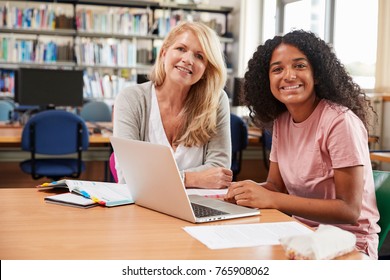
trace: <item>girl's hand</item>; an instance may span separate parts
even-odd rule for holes
[[[235,203],[238,205],[250,207],[255,208],[271,208],[272,194],[273,192],[266,189],[262,186],[251,180],[247,180],[245,181],[235,182],[231,184],[225,197],[225,201]]]

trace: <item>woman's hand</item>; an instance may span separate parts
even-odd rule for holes
[[[220,167],[214,167],[203,171],[195,172],[185,172],[185,186],[188,187],[209,188],[210,189],[220,189],[229,187],[231,183],[233,175],[232,171],[228,169]]]
[[[235,182],[231,184],[225,197],[225,201],[231,202],[240,205],[255,208],[272,208],[272,196],[275,192],[266,189],[262,185],[250,180]]]

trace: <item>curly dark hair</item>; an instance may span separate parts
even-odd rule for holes
[[[272,39],[267,40],[264,45],[259,46],[248,63],[248,69],[244,77],[244,86],[241,98],[242,103],[249,107],[251,119],[261,128],[272,128],[273,122],[279,115],[287,110],[286,106],[275,98],[271,92],[269,76],[270,62],[273,51],[282,43],[291,45],[299,49],[308,59],[313,69],[313,77],[316,82],[314,88],[317,97],[321,99],[326,99],[346,107],[353,111],[362,121],[366,128],[368,129],[370,117],[370,111],[375,113],[364,91],[353,80],[327,43],[315,35],[314,33],[302,30],[295,30],[283,36],[276,36]]]

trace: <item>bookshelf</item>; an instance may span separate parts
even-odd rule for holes
[[[231,63],[229,63],[228,48],[234,41],[233,36],[227,31],[229,16],[233,8],[198,5],[188,5],[174,4],[163,1],[141,1],[119,0],[106,1],[100,0],[83,0],[17,1],[0,1],[0,67],[7,78],[10,71],[23,67],[38,68],[71,69],[84,70],[84,97],[88,99],[114,99],[121,88],[137,81],[137,75],[145,75],[150,70],[163,39],[168,31],[181,20],[203,21],[220,34],[221,43],[224,47],[228,66],[228,74],[233,72]],[[12,96],[13,92],[6,92],[5,86],[0,96]]]

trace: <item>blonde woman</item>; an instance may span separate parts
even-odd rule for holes
[[[172,150],[186,187],[211,188],[224,188],[230,185],[232,178],[232,173],[230,169],[231,159],[230,114],[228,97],[223,90],[226,80],[226,67],[219,39],[215,32],[204,24],[195,22],[184,22],[173,28],[164,40],[155,64],[149,76],[150,81],[145,83],[132,86],[124,89],[116,99],[114,107],[114,135],[119,137],[150,142],[170,146]],[[116,164],[119,182],[124,184],[124,179],[121,168]]]

